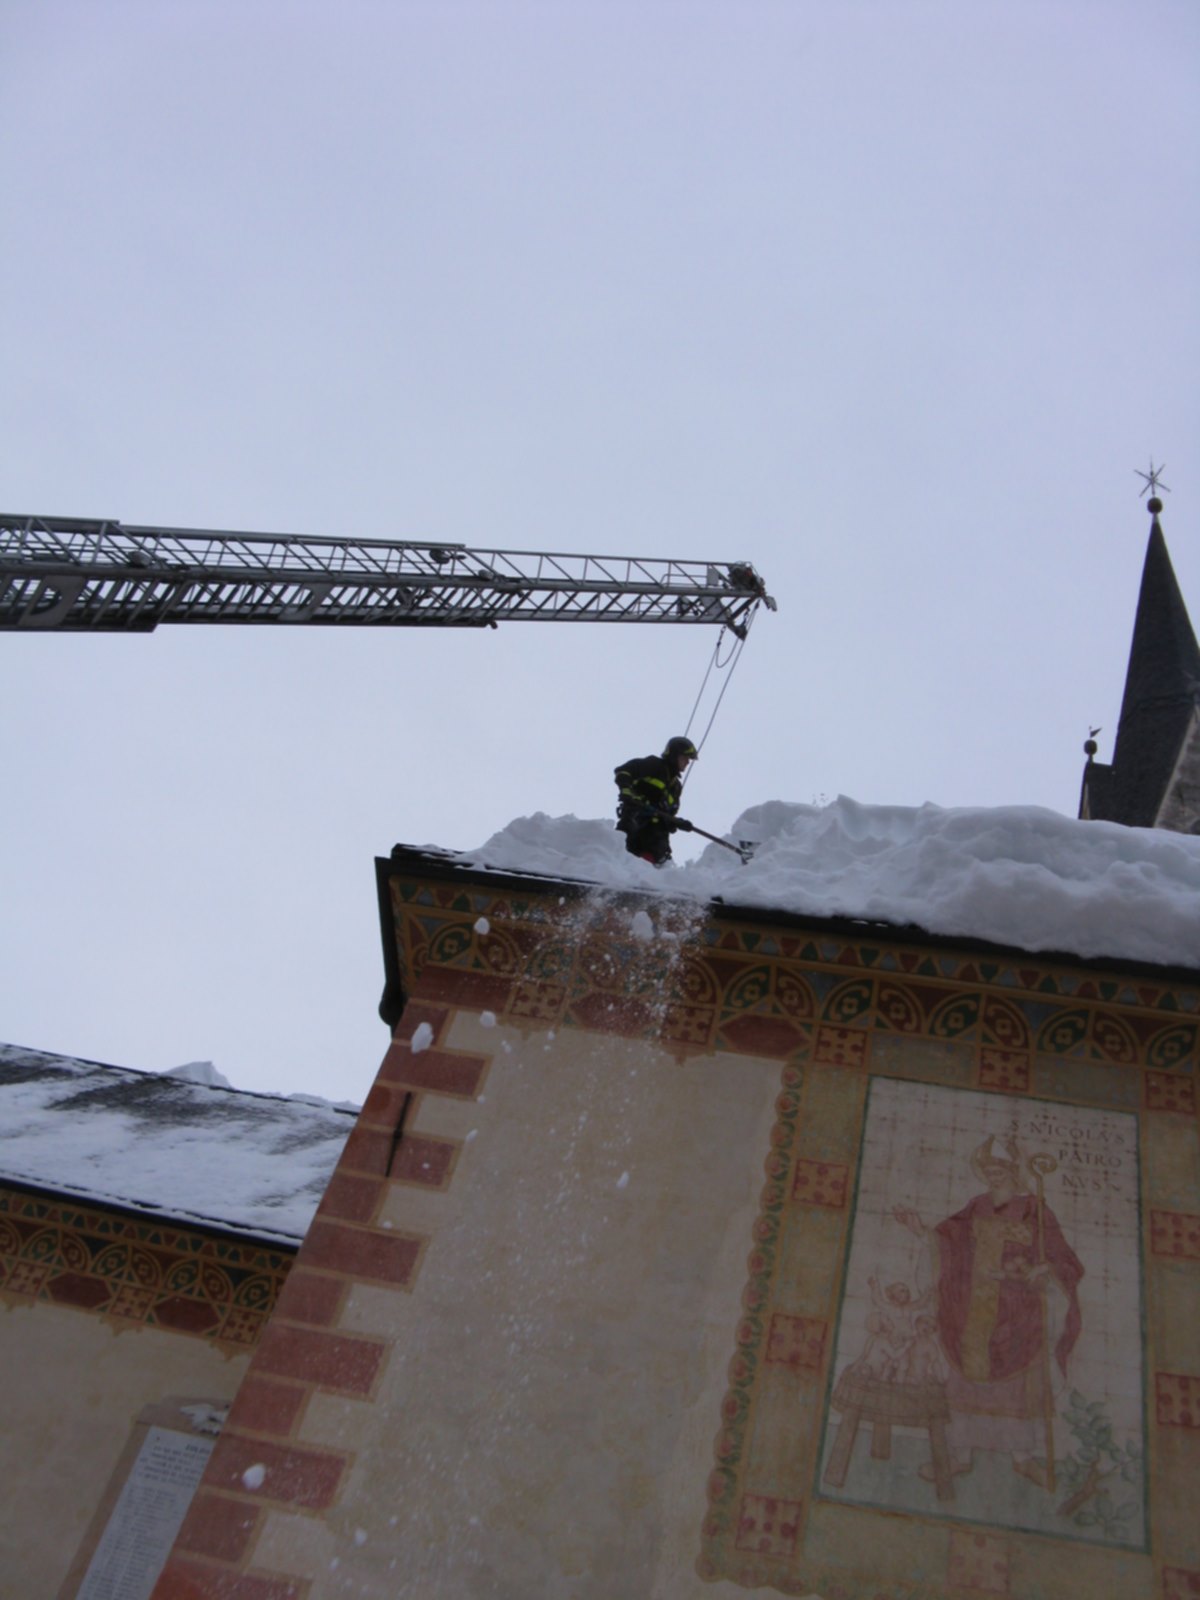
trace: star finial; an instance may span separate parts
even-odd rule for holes
[[[1150,494],[1157,499],[1160,489],[1170,493],[1170,487],[1161,482],[1161,474],[1165,469],[1165,464],[1155,467],[1151,457],[1150,462],[1150,469],[1148,473],[1135,469],[1135,473],[1145,481],[1145,486],[1140,495]]]

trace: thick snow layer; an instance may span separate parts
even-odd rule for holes
[[[194,1078],[192,1068],[156,1075],[0,1044],[0,1176],[79,1197],[185,1221],[197,1221],[292,1244],[302,1239],[356,1119],[353,1112],[308,1099],[251,1094],[216,1085],[204,1071]]]
[[[234,1085],[209,1061],[195,1061],[166,1071],[163,1075],[206,1086],[230,1089]]]
[[[744,811],[726,837],[756,845],[747,865],[734,852],[710,843],[696,861],[659,870],[629,854],[609,821],[538,815],[517,819],[478,848],[454,858],[465,864],[579,880],[611,887],[690,896],[810,916],[861,919],[982,940],[1024,949],[1200,968],[1200,837],[1072,819],[1038,807],[961,808],[872,806],[843,797],[823,807],[772,801]]]

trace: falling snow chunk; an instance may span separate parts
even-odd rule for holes
[[[481,936],[487,936],[490,932],[490,924],[488,919],[484,916],[480,916],[474,923],[474,931]]]
[[[262,1487],[266,1476],[266,1469],[264,1464],[258,1463],[247,1468],[242,1474],[242,1484],[248,1490],[256,1490]]]
[[[189,1418],[195,1431],[215,1435],[219,1434],[229,1412],[229,1405],[217,1408],[204,1403],[193,1404],[179,1407]]]
[[[364,1545],[367,1541],[368,1536],[366,1530],[361,1528],[357,1528],[354,1533],[354,1543],[359,1546]]]
[[[477,1129],[471,1129],[466,1136],[466,1142],[470,1142],[476,1138],[478,1131]]]
[[[638,910],[632,919],[630,930],[634,938],[642,942],[648,942],[653,939],[655,930],[650,917],[644,910]]]
[[[630,1176],[629,1171],[624,1171],[616,1182],[616,1188],[621,1189],[626,1188],[629,1182]]]
[[[414,1031],[411,1040],[411,1050],[413,1054],[421,1053],[431,1046],[433,1039],[433,1031],[431,1025],[427,1022],[421,1022]]]
[[[496,1026],[497,1019],[495,1013],[489,1010],[483,1010],[480,1015],[480,1022],[483,1027],[488,1028],[492,1028]]]

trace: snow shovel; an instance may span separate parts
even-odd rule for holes
[[[735,844],[721,838],[693,824],[691,831],[733,852],[738,854],[743,864],[748,864],[752,858],[757,844],[750,841],[741,841]]]

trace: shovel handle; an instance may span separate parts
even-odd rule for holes
[[[717,844],[737,854],[744,864],[748,861],[749,857],[745,850],[693,824],[692,831],[708,840]]]

